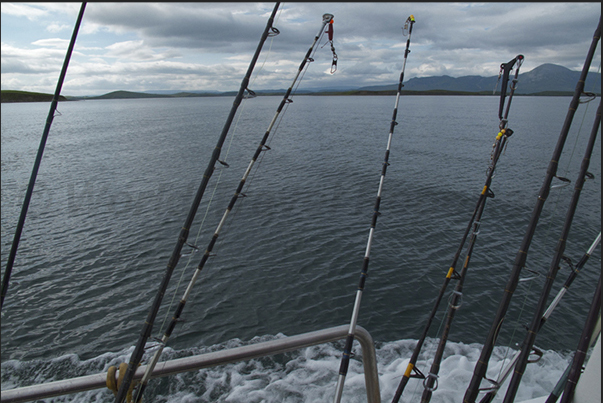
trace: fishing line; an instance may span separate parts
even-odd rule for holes
[[[245,182],[245,188],[242,194],[248,194],[252,186],[252,184],[261,166],[266,153],[265,152],[260,154],[248,178]],[[280,126],[292,102],[286,102],[280,114],[272,132],[272,136],[267,139],[266,145],[269,150],[272,142],[278,135]],[[226,223],[222,232],[226,234],[238,212],[242,207],[247,197],[243,197],[240,203],[236,204],[231,214],[232,216],[231,220]],[[308,69],[310,64],[306,63],[302,72],[296,82],[296,86],[291,92],[291,96],[295,95]],[[219,238],[219,239],[214,250],[217,254],[217,250],[223,243],[225,238]],[[313,51],[310,56],[310,60],[314,61],[314,58],[318,48],[314,47]],[[324,36],[325,30],[320,35],[317,42],[320,43],[321,38]]]
[[[476,364],[469,384],[463,398],[463,403],[474,403],[480,391],[480,384],[486,375],[488,364],[498,337],[500,328],[506,316],[511,300],[527,258],[528,253],[540,216],[550,192],[550,187],[553,179],[556,175],[559,160],[565,144],[573,118],[577,109],[589,68],[600,39],[600,19],[592,39],[580,77],[569,106],[563,126],[557,140],[556,146],[548,166],[546,176],[542,185],[527,228],[519,249],[517,253],[507,282],[504,289],[505,291],[497,309],[494,319],[482,348],[479,359]]]
[[[225,155],[223,159],[227,160],[232,145],[237,132],[240,120],[245,115],[248,97],[244,97],[239,110]],[[188,261],[183,269],[173,296],[161,326],[159,333],[163,333],[164,326],[174,301],[179,288],[183,280],[184,275],[198,249],[192,248]],[[206,208],[198,230],[193,245],[197,245],[199,237],[207,217],[216,192],[219,186],[224,169],[221,169]],[[249,86],[253,86],[253,84],[260,75],[271,53],[271,48],[277,33],[273,35],[268,34],[271,39],[267,54],[262,64],[250,82]],[[277,24],[283,9],[281,8],[274,21],[273,25]],[[272,29],[277,29],[273,27]]]
[[[179,289],[182,283],[186,271],[199,248],[197,247],[198,241],[206,219],[209,213],[211,206],[220,183],[221,183],[221,179],[224,169],[220,169],[220,170],[214,185],[213,190],[209,199],[202,219],[199,225],[199,228],[196,234],[195,240],[192,244],[188,244],[191,249],[185,266],[182,270],[171,300],[167,309],[159,331],[160,335],[162,333],[166,322],[174,302]],[[247,99],[244,98],[239,112],[237,116],[227,148],[223,159],[227,161],[234,139],[236,136],[239,122],[244,113],[247,102]],[[188,256],[181,253],[181,257]]]
[[[586,104],[582,118],[579,126],[574,144],[565,170],[564,177],[567,177],[569,173],[571,163],[573,159],[574,153],[577,147],[577,145],[581,135],[583,126],[585,122],[586,117],[591,101],[596,98],[589,98],[583,101],[581,99],[580,103]],[[593,93],[595,85],[593,81],[593,90],[590,92]],[[601,65],[600,64],[597,72],[600,73],[600,69]],[[583,92],[584,95],[588,93]]]
[[[253,182],[266,154],[261,152],[248,178],[245,182],[245,188],[241,193],[241,195],[247,195],[251,188]],[[271,136],[266,140],[266,145],[269,149],[271,142],[276,138],[279,133],[279,129],[289,107],[292,102],[286,102],[275,125]],[[221,234],[227,234],[239,211],[243,206],[247,197],[242,197],[239,203],[236,204],[230,214],[231,219],[224,224]],[[291,92],[291,96],[295,95],[304,77],[306,72],[309,67],[309,62],[304,67],[303,72],[301,73],[294,90]],[[212,251],[214,256],[218,254],[218,252],[225,242],[224,237],[218,239]],[[196,289],[192,296],[189,303],[191,306],[195,306],[196,300],[201,291],[200,289]],[[313,61],[314,56],[318,49],[315,47],[310,57]],[[318,43],[324,34],[324,30],[319,38]],[[170,337],[177,337],[174,335]]]
[[[267,139],[266,146],[270,146],[271,142],[278,136],[280,125],[284,118],[291,102],[286,102],[282,111],[278,118],[271,136]],[[254,165],[252,172],[246,182],[245,192],[246,194],[249,190],[257,172],[258,172],[263,160],[265,153],[262,153]],[[295,95],[299,87],[305,76],[310,64],[306,63],[302,72],[294,88],[291,92],[291,96]],[[315,55],[318,49],[319,48],[315,47],[309,57],[309,62],[314,62]],[[235,217],[237,212],[242,204],[238,204],[233,212],[233,217]],[[324,30],[320,35],[317,43],[319,43],[326,32]],[[231,219],[225,228],[227,228],[233,221]],[[243,198],[243,204],[245,198]]]
[[[567,379],[563,394],[561,397],[561,403],[569,403],[574,401],[573,396],[579,379],[583,370],[583,367],[590,344],[590,340],[593,334],[593,331],[600,316],[601,304],[601,275],[599,275],[598,283],[591,304],[579,341],[578,346],[575,352]],[[592,390],[593,394],[589,396],[594,397],[595,393]]]
[[[567,245],[567,241],[575,215],[583,187],[587,177],[589,165],[600,127],[601,119],[601,102],[600,102],[584,154],[581,165],[569,205],[565,217],[552,260],[549,267],[545,282],[540,293],[536,307],[526,335],[522,344],[521,351],[511,380],[504,401],[506,403],[512,403],[515,398],[517,392],[524,372],[529,360],[529,355],[536,340],[536,336],[540,329],[541,319],[546,307],[546,303],[551,291],[558,272],[561,261]]]
[[[590,102],[595,98],[591,98],[584,101],[580,100],[580,103],[585,103],[586,105],[576,136],[573,147],[572,147],[569,159],[566,165],[565,171],[562,177],[566,177],[569,175],[571,162],[572,162],[577,145],[580,138],[583,135],[582,130],[590,104]],[[561,192],[557,192],[556,198],[553,204],[553,209],[545,237],[545,241],[548,241],[550,236],[550,231],[552,227],[553,221],[556,215],[561,196]],[[596,84],[593,82],[592,90],[591,93],[594,92]],[[600,73],[601,65],[600,63],[597,72]],[[570,184],[566,181],[567,185],[561,185],[562,188]],[[583,94],[587,94],[584,91]]]
[[[154,323],[172,275],[179,261],[182,249],[188,238],[191,227],[209,181],[215,169],[215,163],[219,161],[221,150],[237,110],[246,90],[254,68],[266,40],[272,27],[272,24],[281,2],[277,2],[268,20],[241,84],[223,128],[195,196],[188,214],[179,234],[178,239],[169,260],[163,277],[153,301],[152,306],[142,327],[138,340],[130,358],[125,375],[120,375],[123,379],[116,396],[115,403],[122,403],[133,385],[133,378],[143,356],[146,342],[151,335]]]
[[[440,309],[439,306],[435,316],[434,314],[434,319],[439,318],[438,322],[439,324],[435,334],[436,335],[430,343],[427,348],[423,350],[423,353],[426,358],[425,361],[425,367],[429,367],[433,364],[433,359],[430,360],[429,357],[432,357],[437,349],[438,345],[438,339],[437,335],[440,335],[445,322],[446,316],[446,309]],[[423,377],[421,382],[417,382],[414,389],[411,394],[410,402],[415,401],[415,397],[420,394],[422,394],[425,387],[425,377]],[[449,306],[451,301],[453,294],[451,294],[449,298]],[[421,377],[417,376],[416,379],[421,380]],[[401,397],[397,393],[398,399]],[[394,402],[396,401],[396,397],[394,397]],[[420,393],[419,391],[419,387],[421,387]],[[410,359],[409,362],[410,365]]]
[[[373,209],[373,213],[367,242],[363,258],[359,284],[356,291],[348,333],[346,339],[344,350],[341,357],[341,361],[334,399],[334,403],[339,403],[342,397],[344,385],[350,361],[361,302],[367,276],[370,258],[370,253],[377,221],[380,214],[379,209],[381,202],[383,187],[387,168],[390,164],[389,159],[390,152],[395,126],[398,125],[397,118],[400,97],[402,90],[407,59],[409,53],[410,41],[413,26],[416,18],[412,15],[406,20],[406,24],[410,24],[404,55],[403,65],[398,84],[398,86],[387,142],[376,199]]]
[[[435,333],[436,337],[434,337],[428,346],[423,352],[424,356],[427,357],[425,360],[425,367],[430,367],[433,363],[433,357],[430,361],[429,357],[433,356],[438,347],[438,342],[439,338],[436,336],[441,334],[442,328],[444,325],[446,317],[446,309],[438,309],[437,313],[434,318],[439,318],[439,324],[437,329]],[[425,388],[425,381],[427,378],[423,377],[421,382],[417,382],[409,400],[410,402],[415,401],[415,397],[420,394],[422,395],[423,391]],[[449,306],[451,301],[453,294],[451,294],[449,298]],[[417,376],[416,379],[421,380],[421,377]],[[419,387],[421,388],[419,392]]]
[[[287,112],[289,107],[292,102],[287,102],[284,106],[282,111],[274,127],[272,136],[268,138],[266,145],[268,148],[278,135],[280,126]],[[260,168],[266,153],[261,153],[249,177],[246,181],[244,194],[248,194],[256,175]],[[291,96],[295,95],[309,67],[309,62],[305,66],[295,87],[291,92]],[[232,214],[233,218],[226,224],[225,229],[226,230],[234,220],[234,218],[247,197],[244,197],[240,204],[236,205]],[[315,61],[315,55],[318,49],[316,46],[310,56],[310,61]],[[323,31],[318,40],[318,44],[320,41],[324,35],[325,31]],[[219,242],[221,244],[223,241],[223,237]]]
[[[221,181],[221,178],[224,170],[220,169],[219,173],[202,219],[194,241],[192,245],[189,244],[191,251],[188,255],[188,259],[184,268],[182,269],[181,274],[169,305],[159,330],[160,335],[162,333],[166,322],[183,279],[187,269],[192,261],[193,257],[199,249],[195,246],[197,244],[206,219],[208,215],[217,190]],[[237,133],[239,123],[242,117],[245,113],[248,97],[244,97],[242,101],[226,151],[223,160],[226,161],[235,137]],[[252,86],[255,81],[259,76],[270,54],[270,51],[276,35],[268,35],[271,39],[268,52],[262,64],[248,86]],[[275,26],[282,11],[281,8],[273,24]],[[185,256],[183,253],[181,256]]]
[[[234,194],[231,199],[218,224],[211,239],[206,248],[202,258],[189,282],[185,292],[181,299],[169,325],[162,338],[162,343],[165,344],[170,337],[181,316],[188,299],[201,272],[209,258],[212,257],[212,251],[224,226],[238,199],[241,198],[241,193],[256,161],[262,152],[267,151],[266,144],[277,120],[285,105],[291,102],[290,97],[292,90],[308,62],[308,58],[320,38],[325,27],[334,17],[330,14],[324,14],[320,31],[314,38],[314,40],[310,48],[306,53],[291,85],[284,95],[270,124],[258,146],[240,181]],[[151,359],[136,391],[135,402],[140,401],[153,371],[163,351],[163,346],[160,346]],[[128,366],[128,373],[131,373],[130,384],[135,370],[138,364]],[[123,382],[119,391],[128,390],[129,385],[125,386]],[[278,7],[278,2],[272,14],[271,21],[274,16]],[[263,37],[265,40],[265,36],[270,24],[268,24]],[[242,86],[239,95],[245,87]]]
[[[571,165],[579,141],[584,134],[582,130],[590,104],[593,98],[589,98],[584,101],[580,100],[580,103],[586,104],[581,121],[576,134],[575,139],[563,176],[565,179],[569,174]],[[533,283],[532,281],[529,281],[530,286],[523,294],[521,307],[518,315],[514,322],[515,323],[507,348],[509,350],[515,345],[514,340],[517,330],[525,330],[525,325],[520,322],[527,303]],[[546,231],[543,237],[543,248],[547,245],[551,238],[551,232],[557,216],[558,209],[563,192],[561,191],[557,191],[552,206],[551,216],[549,217]],[[528,279],[520,279],[519,281],[533,280],[536,277],[532,277]],[[542,276],[544,273],[538,273],[538,276]],[[581,94],[588,94],[586,91]],[[593,82],[593,92],[595,85]],[[567,185],[561,185],[561,187],[565,187]],[[505,367],[501,367],[502,372]],[[600,64],[598,70],[600,72]],[[569,181],[565,183],[569,185]]]
[[[275,37],[280,33],[277,29],[273,27],[273,35],[269,34],[270,39],[271,38],[266,56],[263,61],[261,66],[255,74],[250,83],[250,86],[254,86],[253,85],[259,76],[263,69],[267,61],[271,55],[271,51],[274,40]],[[284,8],[285,7],[281,7],[274,21],[273,25],[277,25]]]
[[[167,309],[159,331],[160,335],[162,333],[166,322],[187,269],[196,253],[200,250],[193,246],[198,244],[199,237],[203,227],[221,180],[224,170],[220,168],[220,171],[206,208],[198,230],[194,242],[191,246],[191,250],[186,264],[182,271],[176,287],[173,293],[173,296]],[[255,82],[262,72],[265,65],[271,54],[271,49],[275,38],[280,32],[273,26],[277,24],[284,8],[280,8],[278,13],[275,18],[271,28],[273,34],[267,34],[270,39],[268,50],[264,59],[260,67],[254,74],[248,86],[252,87]],[[246,111],[247,100],[251,98],[245,96],[242,101],[226,151],[223,160],[227,160],[232,145],[237,132],[239,123]],[[181,256],[185,256],[183,253]]]
[[[231,219],[225,223],[221,233],[223,235],[228,233],[239,211],[245,203],[246,197],[242,197],[239,203],[236,204],[230,214]],[[240,195],[247,195],[257,172],[266,153],[261,153],[258,161],[254,164],[254,168],[247,181],[245,190]],[[214,256],[218,255],[219,251],[224,244],[225,240],[224,237],[218,239],[212,251]],[[189,303],[188,303],[192,310],[196,303],[197,298],[201,292],[201,288],[197,288],[190,299]],[[282,116],[275,127],[274,135],[276,134],[281,121],[282,121]],[[205,267],[211,267],[211,263],[209,260]],[[283,115],[288,107],[288,103],[283,110]],[[177,337],[177,334],[173,334],[171,338]],[[184,275],[183,271],[182,277]]]
[[[535,277],[529,278],[527,282],[527,288],[523,293],[523,298],[521,298],[522,303],[517,317],[514,322],[515,325],[513,326],[509,341],[505,347],[505,352],[503,356],[503,364],[508,357],[510,352],[514,350],[513,345],[517,346],[518,343],[514,342],[517,331],[521,328],[521,329],[525,330],[525,327],[520,323],[528,301],[528,297],[531,293],[532,285],[534,284],[533,280],[540,277],[542,275],[539,273],[535,273],[538,275]],[[500,370],[498,374],[498,378],[500,378],[505,366],[501,364]],[[525,269],[529,270],[526,265]]]
[[[557,214],[557,210],[559,206],[562,193],[561,191],[557,192],[554,201],[551,203],[552,207],[551,216],[547,219],[548,223],[546,231],[543,237],[543,247],[547,244],[551,237],[551,233]],[[589,100],[585,102],[580,102],[587,104],[585,109],[583,115],[579,128],[577,132],[575,141],[571,150],[570,156],[566,166],[565,172],[562,177],[567,177],[570,171],[570,167],[578,142],[583,134],[582,129],[587,113],[590,101]],[[524,327],[520,323],[521,317],[525,307],[531,289],[531,285],[525,292],[523,298],[524,300],[521,307],[509,344],[507,347],[509,347],[513,344],[513,340],[517,327]],[[532,277],[525,279],[521,279],[518,281],[526,281],[535,279],[537,277]],[[533,271],[538,276],[542,276],[542,273],[540,273]],[[526,265],[525,269],[530,271]],[[568,185],[560,185],[564,187]],[[529,284],[532,284],[531,280]]]
[[[35,184],[52,123],[55,116],[61,116],[57,109],[59,98],[76,40],[81,24],[87,2],[82,2],[64,60],[59,76],[46,121],[45,126],[40,142],[19,217],[9,255],[0,290],[0,309],[2,308],[10,282],[9,282],[16,257],[17,252]]]
[[[438,376],[452,322],[457,310],[462,302],[462,290],[477,237],[480,231],[482,215],[488,199],[494,197],[491,186],[497,164],[508,140],[514,131],[507,127],[510,107],[516,88],[518,80],[519,70],[524,60],[524,55],[519,55],[507,63],[500,64],[499,80],[502,76],[502,86],[499,105],[499,132],[496,137],[490,155],[490,159],[486,173],[486,181],[475,206],[470,220],[465,230],[435,301],[415,347],[406,370],[400,382],[393,398],[392,403],[398,402],[410,378],[415,377],[423,380],[424,389],[421,401],[425,403],[429,402],[433,393],[437,388]],[[440,339],[427,377],[415,366],[429,331],[436,316],[449,284],[453,280],[457,281],[456,286],[449,298],[449,303],[443,320],[444,328],[442,332],[438,331]],[[456,268],[466,243],[468,243],[464,261],[461,271],[459,273]],[[507,102],[507,89],[513,68],[515,73],[511,83],[510,91]]]
[[[246,195],[251,188],[257,173],[260,168],[266,153],[262,152],[259,156],[249,176],[245,182],[245,186],[244,191],[241,192],[241,195]],[[292,102],[286,102],[274,126],[271,136],[267,140],[265,145],[270,149],[270,145],[280,132],[279,129],[289,107]],[[231,219],[225,223],[223,228],[220,233],[223,234],[228,233],[228,231],[239,211],[243,206],[247,197],[240,197],[240,202],[235,205],[231,213],[230,212]],[[295,95],[309,67],[309,63],[306,63],[300,75],[295,87],[291,92],[291,96]],[[223,245],[225,241],[223,237],[218,239],[212,251],[215,256],[219,250]],[[191,301],[191,305],[194,305],[201,291],[200,287],[192,296]],[[310,56],[310,61],[314,61],[315,55],[318,49],[315,46],[314,49]],[[325,32],[324,30],[320,35],[317,43],[319,43]]]
[[[519,283],[527,283],[523,291],[520,295],[517,295],[517,299],[521,301],[518,313],[513,320],[513,324],[509,340],[505,346],[505,352],[503,356],[503,363],[508,357],[511,351],[515,351],[519,344],[515,341],[518,331],[525,331],[527,325],[522,322],[522,319],[528,303],[530,302],[531,292],[535,280],[542,277],[544,274],[534,270],[532,270],[526,264],[523,269],[535,274],[535,276],[527,278],[519,279]],[[560,190],[552,202],[552,209],[551,216],[547,219],[548,224],[543,238],[543,247],[548,244],[551,237],[551,233],[557,214],[557,212],[562,194]],[[501,365],[498,375],[499,379],[506,366]]]
[[[241,197],[240,202],[235,205],[230,215],[231,219],[225,223],[223,228],[221,231],[221,235],[228,234],[232,224],[245,203],[245,200],[249,197]],[[266,153],[261,153],[254,167],[254,168],[246,182],[246,186],[241,195],[247,195],[250,189]],[[197,288],[192,295],[188,304],[192,310],[196,305],[197,299],[201,292],[201,288]],[[213,255],[217,256],[221,248],[225,242],[225,238],[223,237],[218,239],[212,251]],[[283,115],[279,119],[275,127],[274,135],[278,134],[278,128],[282,120]],[[289,105],[288,103],[283,109],[283,114],[285,113]],[[211,263],[209,260],[205,267],[211,267]],[[172,334],[171,338],[177,337],[177,334]],[[272,136],[266,145],[269,146]],[[185,328],[183,325],[182,332]]]
[[[579,274],[600,242],[601,238],[601,231],[588,249],[582,256],[575,267],[569,258],[563,257],[570,268],[570,273],[562,287],[552,301],[540,319],[539,328],[542,328],[558,305],[563,297]],[[495,385],[490,388],[484,389],[489,391],[482,399],[479,403],[488,403],[492,402],[496,394],[512,371],[519,359],[519,351],[517,351],[509,362],[502,366],[496,381],[489,380]],[[542,356],[542,352],[534,347],[534,352],[538,358],[530,362],[536,362]],[[559,381],[552,394],[557,393],[554,391],[559,391],[558,387],[564,378]]]

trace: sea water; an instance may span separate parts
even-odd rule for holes
[[[2,389],[98,373],[129,359],[232,103],[229,97],[60,102],[41,165],[2,313]],[[296,96],[283,112],[243,191],[221,232],[212,257],[205,266],[162,358],[176,358],[288,336],[349,323],[383,164],[395,96]],[[376,344],[382,400],[390,401],[427,319],[484,184],[498,125],[498,98],[494,96],[402,96],[384,186],[358,324],[369,330]],[[460,402],[486,337],[533,210],[570,103],[571,97],[525,97],[513,98],[508,125],[514,131],[498,163],[492,185],[495,198],[488,199],[464,287],[462,305],[455,316],[432,402]],[[344,342],[335,342],[285,354],[152,380],[145,396],[146,402],[308,402],[332,400]],[[185,246],[156,320],[153,335],[160,337],[281,100],[277,95],[244,100],[226,139],[217,163],[187,241],[200,250]],[[495,378],[503,364],[522,341],[554,253],[574,186],[555,179],[532,242],[526,265],[489,366],[488,377]],[[536,346],[546,351],[540,362],[528,365],[517,401],[548,394],[572,358],[600,272],[599,246],[537,338]],[[4,270],[48,109],[48,103],[2,105],[2,266]],[[595,177],[585,182],[564,253],[576,263],[601,230],[601,147],[599,137],[588,169]],[[598,101],[579,106],[560,162],[558,175],[576,182]],[[437,315],[416,367],[429,372],[453,283]],[[345,383],[344,401],[367,401],[359,348]],[[100,390],[51,399],[47,401],[112,401],[111,391]],[[422,392],[421,382],[411,378],[402,401],[416,401]],[[563,263],[553,293],[558,292],[570,269]]]

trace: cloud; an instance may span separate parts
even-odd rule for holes
[[[27,74],[43,74],[55,71],[60,71],[65,51],[64,49],[50,49],[46,48],[34,49],[25,49],[17,48],[8,44],[2,43],[1,70],[2,74],[16,73]]]
[[[334,13],[335,47],[339,58],[337,74],[329,75],[331,52],[323,37],[316,47],[315,62],[310,65],[304,78],[306,87],[349,85],[359,87],[367,85],[396,83],[402,65],[406,40],[401,27],[410,13],[416,17],[405,78],[447,74],[454,77],[466,75],[496,76],[500,64],[521,53],[525,55],[524,73],[543,63],[554,63],[576,70],[581,68],[600,14],[600,3],[361,3],[283,3],[274,24],[282,33],[266,42],[256,70],[268,55],[261,77],[257,78],[254,89],[287,88],[304,56],[321,26],[323,13]],[[232,90],[238,88],[274,5],[269,3],[99,3],[88,3],[68,75],[72,78],[65,85],[65,91],[71,91],[70,83],[85,91],[85,83],[97,88],[104,83],[113,85],[105,90],[150,88],[152,82],[159,89],[187,89]],[[79,5],[70,3],[45,3],[37,5],[3,3],[3,40],[14,48],[2,50],[2,72],[21,74],[32,84],[37,71],[40,79],[53,76],[48,71],[56,66],[58,74]],[[19,35],[4,39],[9,26],[31,35],[26,44],[19,43]],[[37,21],[29,26],[25,18],[28,14]],[[15,76],[2,77],[3,88],[10,78],[14,82]],[[11,18],[19,18],[19,23],[10,24]],[[601,63],[598,52],[594,64]],[[44,33],[35,35],[40,26]]]
[[[1,14],[8,15],[20,17],[24,17],[30,20],[34,20],[39,17],[46,15],[48,13],[44,9],[32,6],[32,5],[17,3],[7,3],[1,2]]]
[[[49,47],[57,49],[61,49],[65,51],[68,47],[70,41],[68,40],[57,38],[51,38],[47,39],[44,39],[38,40],[32,43],[34,45],[44,47]]]
[[[5,15],[20,17],[24,17],[31,21],[37,21],[44,17],[54,14],[66,14],[76,16],[81,6],[81,3],[71,3],[67,2],[59,3],[52,3],[48,2],[40,3],[9,3],[1,2],[1,13]]]
[[[73,27],[65,24],[55,23],[49,24],[46,28],[47,31],[53,33],[57,33],[63,31],[69,31],[73,29]]]
[[[107,57],[134,60],[162,60],[177,57],[181,54],[177,51],[171,50],[159,53],[153,49],[146,46],[142,40],[137,40],[135,41],[128,41],[115,43],[106,47],[108,51],[104,56]]]
[[[250,9],[256,9],[257,5],[246,3],[231,4],[193,3],[152,3],[144,5],[140,3],[121,3],[117,4],[101,3],[93,3],[88,11],[88,17],[91,22],[105,27],[114,33],[135,32],[150,46],[164,47],[189,48],[203,50],[210,49],[214,52],[226,52],[237,51],[243,48],[241,44],[259,39],[257,29],[260,19],[265,26],[266,20],[256,14],[250,14],[246,11],[242,13],[233,13],[237,8]]]

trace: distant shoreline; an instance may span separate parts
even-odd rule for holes
[[[209,93],[192,93],[184,92],[171,95],[142,93],[125,91],[115,91],[101,96],[89,97],[59,96],[59,101],[97,100],[104,99],[133,99],[156,98],[180,98],[203,97],[214,97],[235,96],[237,92]],[[1,103],[44,102],[51,102],[53,98],[53,94],[49,94],[21,91],[1,90]],[[398,94],[396,90],[371,91],[365,90],[353,90],[349,91],[335,91],[296,93],[297,97],[306,95],[315,96],[389,96]],[[439,90],[418,91],[402,90],[400,95],[409,96],[421,95],[440,96],[488,96],[499,95],[498,92],[494,94],[488,91],[474,92]],[[574,92],[554,91],[547,91],[531,94],[514,94],[517,96],[572,96]],[[256,91],[257,96],[281,96],[285,94],[285,91]]]
[[[53,94],[49,94],[32,92],[21,91],[5,90],[1,90],[1,103],[29,102],[51,102],[54,96]],[[59,96],[59,101],[67,101],[68,99],[64,96]]]

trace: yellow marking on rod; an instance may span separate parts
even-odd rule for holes
[[[415,23],[415,19],[414,15],[410,15],[410,17],[409,17],[413,23],[414,21]]]
[[[450,268],[447,274],[446,278],[451,278],[454,271],[454,267],[450,267]]]
[[[404,374],[405,377],[410,377],[412,369],[413,369],[414,365],[411,363],[410,362]]]
[[[487,186],[486,184],[483,189],[481,195],[482,193],[482,195],[486,193],[488,187]]]
[[[500,140],[500,139],[503,135],[505,131],[504,128],[501,132],[500,131],[496,137],[496,140]]]

